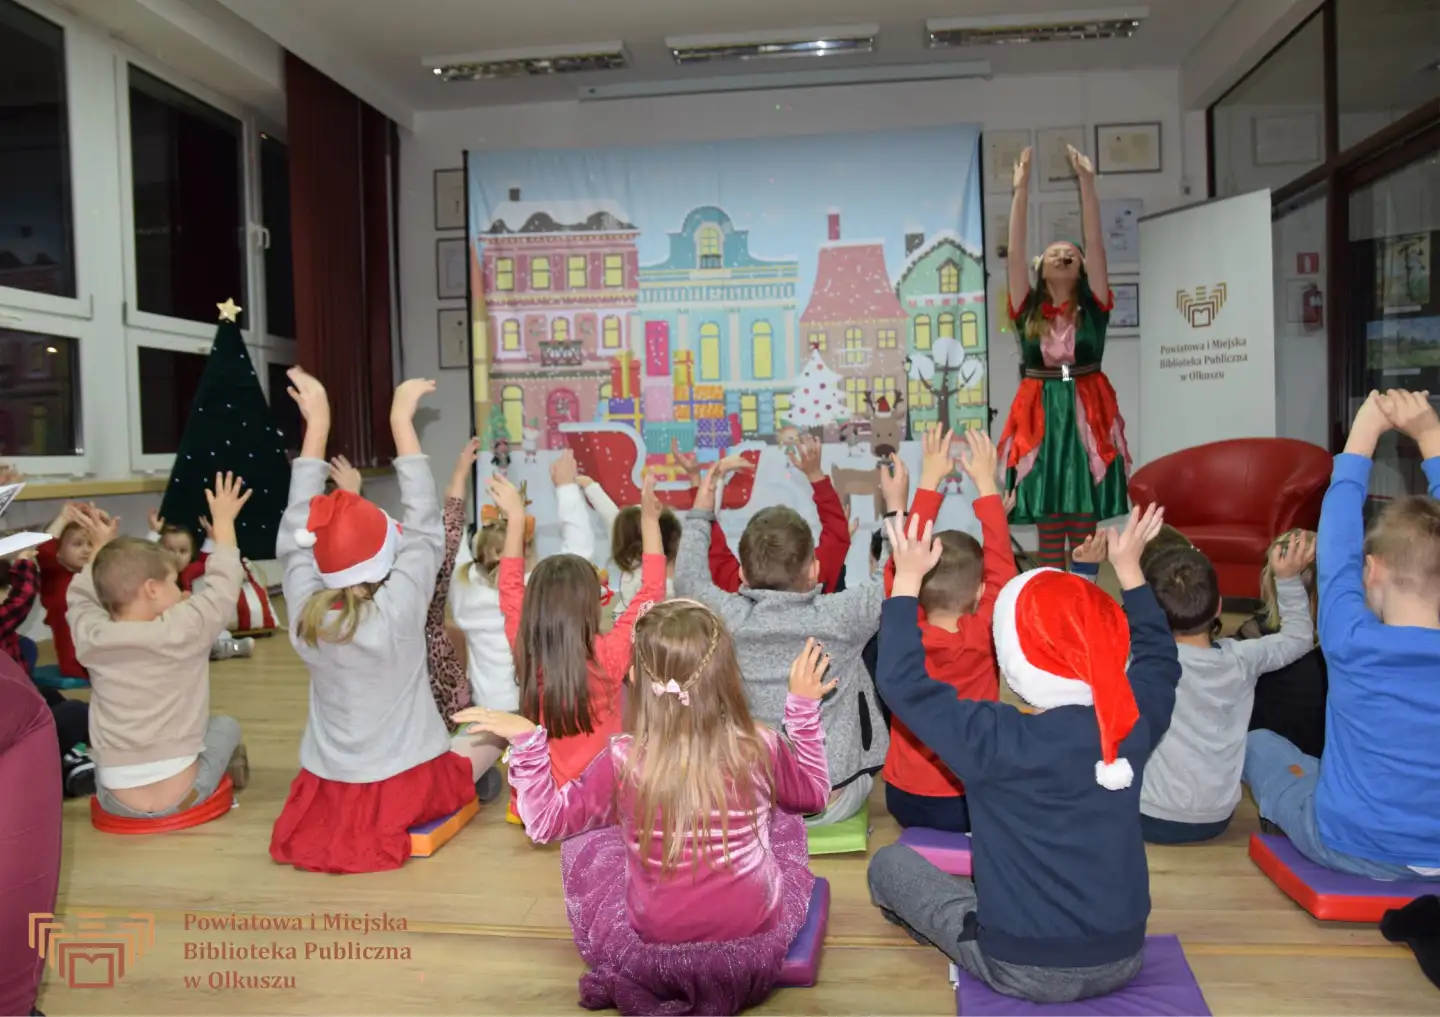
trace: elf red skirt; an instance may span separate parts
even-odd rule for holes
[[[370,783],[350,783],[323,779],[304,769],[297,775],[273,830],[270,852],[274,861],[312,872],[359,873],[398,869],[411,855],[409,828],[455,812],[477,796],[469,760],[449,751],[433,759],[386,779]]]

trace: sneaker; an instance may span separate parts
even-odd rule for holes
[[[249,771],[247,747],[242,743],[236,747],[228,764],[227,773],[230,777],[236,791],[243,790],[248,784]]]
[[[1267,819],[1261,817],[1259,821],[1261,832],[1268,835],[1281,836],[1286,836],[1285,832],[1279,826]]]
[[[73,747],[62,754],[62,774],[64,796],[73,798],[88,797],[95,793],[95,765],[88,752],[88,747],[82,743]]]
[[[497,799],[504,790],[504,782],[503,777],[498,767],[493,766],[476,781],[476,790],[478,799],[481,804],[487,804]]]
[[[223,660],[235,658],[249,658],[253,655],[254,638],[234,639],[221,637],[213,644],[210,656],[210,660]]]

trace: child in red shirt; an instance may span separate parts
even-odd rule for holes
[[[951,530],[936,535],[944,550],[938,564],[926,576],[919,593],[921,635],[929,677],[953,686],[959,699],[998,700],[999,680],[992,631],[993,608],[1002,587],[1017,574],[1004,506],[996,488],[997,457],[995,447],[984,430],[968,429],[963,435],[970,452],[961,465],[978,490],[972,509],[982,525],[983,547],[967,534]],[[970,823],[963,785],[928,747],[921,743],[898,718],[892,718],[890,745],[883,772],[888,810],[902,827],[919,826],[956,832],[969,832]],[[921,482],[912,502],[911,517],[920,519],[920,530],[935,520],[943,500],[938,489],[955,467],[949,455],[953,434],[933,424],[925,432]],[[886,564],[887,595],[894,576],[894,564]]]
[[[40,546],[36,555],[40,570],[40,585],[39,598],[45,614],[45,621],[51,631],[59,674],[65,677],[89,679],[88,671],[78,662],[66,614],[68,590],[72,579],[90,562],[95,550],[89,529],[80,524],[81,516],[86,514],[107,523],[109,516],[92,506],[72,502],[66,504],[47,530],[55,539]]]

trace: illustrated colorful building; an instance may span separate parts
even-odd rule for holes
[[[814,288],[801,320],[801,333],[806,345],[815,344],[827,364],[843,378],[847,407],[853,418],[868,416],[867,393],[878,401],[884,394],[891,402],[901,392],[905,374],[905,335],[909,320],[898,299],[886,268],[882,241],[842,241],[840,213],[832,211],[828,218],[828,241],[820,246]]]
[[[704,206],[692,209],[677,232],[669,234],[670,254],[665,261],[639,270],[639,306],[645,332],[644,413],[646,426],[668,422],[695,422],[695,442],[701,450],[733,445],[733,416],[744,438],[773,436],[786,409],[789,388],[803,361],[796,319],[797,260],[764,260],[749,253],[749,231],[736,228],[729,215],[718,207]]]
[[[605,403],[613,396],[611,359],[631,350],[637,295],[637,229],[615,202],[606,200],[523,201],[517,187],[491,213],[489,226],[484,230],[481,272],[491,354],[489,385],[491,404],[501,408],[509,433],[517,434],[538,419],[542,448],[562,448],[566,444],[560,425],[607,416]]]
[[[906,327],[906,354],[932,356],[936,342],[942,339],[957,339],[965,355],[985,361],[987,354],[985,275],[981,254],[965,246],[954,232],[942,231],[927,239],[922,233],[906,234],[907,260],[898,275],[894,290],[908,319]],[[952,374],[949,387],[958,390],[951,396],[950,423],[957,429],[967,420],[980,420],[980,426],[988,426],[988,397],[986,375],[982,371],[970,386],[959,385],[957,372]],[[908,380],[907,397],[912,430],[940,416],[934,395],[923,383],[913,377]],[[938,374],[930,383],[938,392],[942,387]]]

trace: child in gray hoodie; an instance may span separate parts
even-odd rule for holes
[[[709,563],[711,526],[715,518],[717,471],[711,470],[698,490],[693,508],[686,517],[674,575],[676,595],[699,600],[722,617],[733,635],[749,704],[756,722],[781,730],[791,664],[807,638],[815,637],[831,660],[828,674],[840,683],[821,705],[832,793],[826,810],[806,820],[812,826],[835,824],[859,813],[889,750],[889,735],[861,653],[877,631],[884,597],[883,568],[865,583],[836,594],[821,594],[814,538],[807,522],[790,507],[764,508],[749,521],[739,546],[742,586],[737,594],[724,592],[713,583]],[[909,495],[909,475],[900,460],[881,468],[881,488],[889,513],[903,513]]]
[[[1315,558],[1314,537],[1299,535],[1272,548],[1269,562],[1275,579],[1281,628],[1273,634],[1250,640],[1214,639],[1212,634],[1222,608],[1215,570],[1204,554],[1192,547],[1167,548],[1142,564],[1147,578],[1164,610],[1177,643],[1182,672],[1170,727],[1155,749],[1145,769],[1141,798],[1141,826],[1147,842],[1163,844],[1199,843],[1222,835],[1240,798],[1247,734],[1258,676],[1294,662],[1312,650],[1314,632],[1308,597],[1301,575]]]

